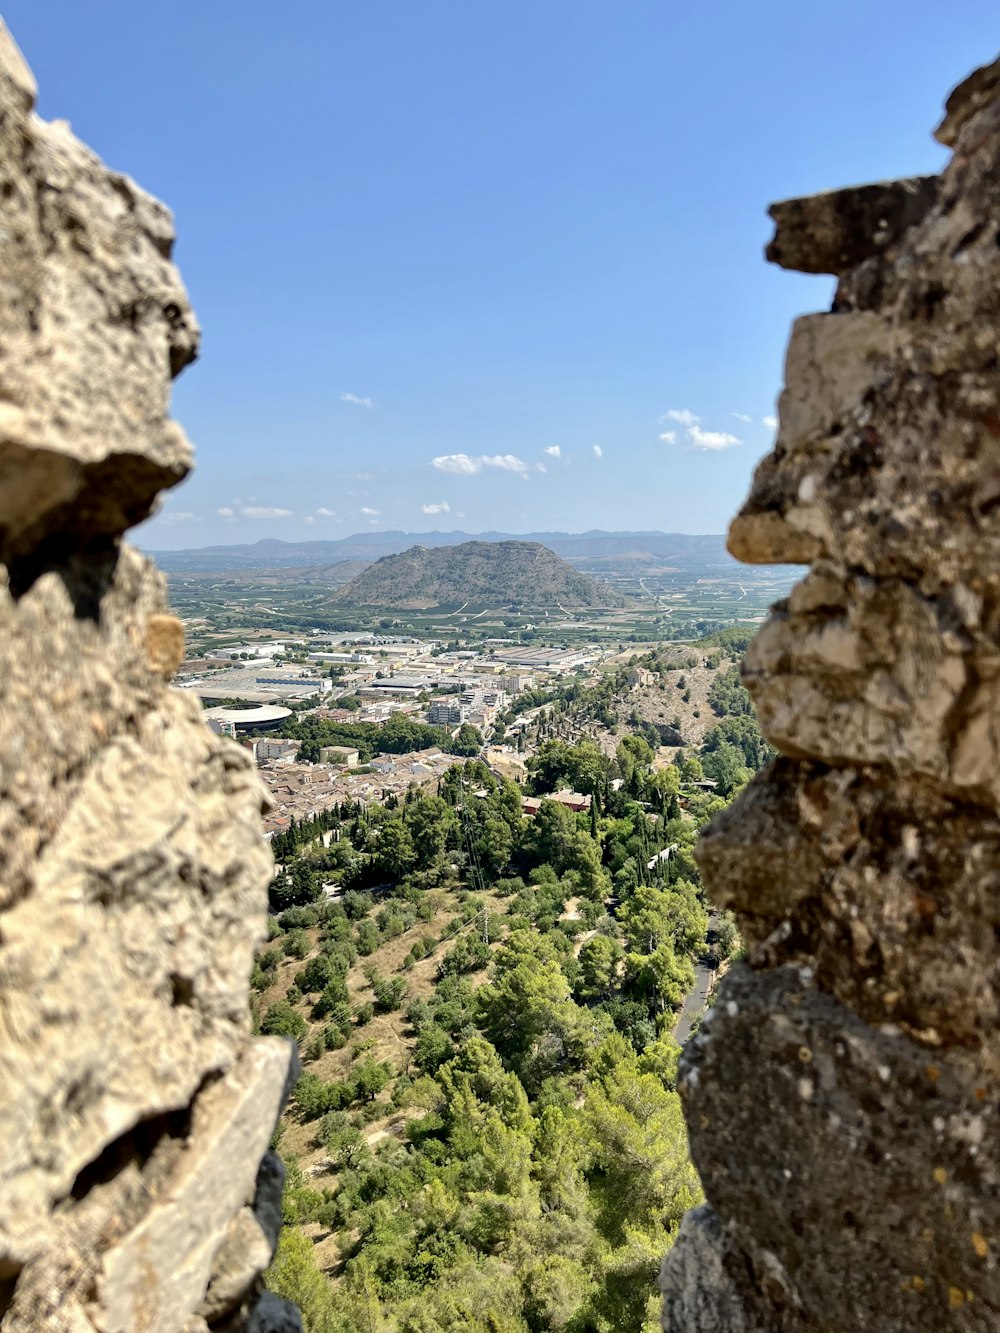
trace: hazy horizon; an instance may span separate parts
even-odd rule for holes
[[[462,528],[412,530],[401,528],[359,529],[339,537],[306,532],[296,537],[252,536],[241,539],[235,537],[230,541],[192,542],[185,545],[153,546],[146,541],[133,539],[138,546],[152,554],[190,549],[195,550],[219,546],[252,546],[276,542],[292,545],[313,542],[339,543],[356,539],[374,540],[382,536],[398,535],[411,537],[465,536],[471,540],[492,535],[514,538],[548,535],[567,537],[606,536],[664,537],[677,536],[697,538],[725,538],[725,531],[713,532],[683,532],[679,530],[651,529],[618,529],[598,528],[572,529],[538,528],[521,530],[493,529],[474,531]],[[143,533],[152,531],[151,521],[140,528]]]

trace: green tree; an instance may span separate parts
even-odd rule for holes
[[[605,935],[597,934],[582,946],[579,954],[580,974],[577,984],[577,991],[583,999],[600,999],[609,996],[616,983],[618,970],[623,954],[618,941]]]
[[[651,766],[655,756],[652,748],[642,736],[632,734],[625,737],[619,744],[616,751],[616,759],[621,775],[627,786],[631,787],[637,769],[641,770]]]
[[[457,823],[457,817],[453,808],[439,796],[427,796],[415,801],[406,808],[406,824],[410,834],[418,868],[425,870],[437,863],[442,856],[449,839],[454,833]]]
[[[601,1229],[611,1243],[624,1243],[629,1229],[645,1233],[675,1230],[684,1211],[698,1203],[700,1192],[696,1174],[688,1156],[685,1123],[677,1094],[667,1090],[655,1075],[623,1064],[605,1078],[591,1085],[586,1097],[584,1116],[589,1133]]]
[[[478,755],[483,745],[483,737],[479,729],[468,723],[463,723],[449,745],[449,753],[462,756],[471,756]]]
[[[553,737],[542,742],[528,765],[536,792],[550,792],[565,786],[584,793],[594,793],[602,790],[607,780],[610,766],[608,758],[596,743],[588,738],[573,747]]]
[[[741,750],[746,767],[755,772],[759,770],[775,756],[776,752],[764,738],[755,714],[741,714],[725,717],[708,732],[702,744],[702,757],[716,750],[724,743],[729,743]]]
[[[378,865],[382,873],[394,879],[399,879],[406,875],[417,864],[417,852],[409,829],[401,817],[383,821],[378,831],[377,848]]]
[[[570,1000],[570,989],[550,942],[526,931],[515,931],[497,954],[495,980],[480,989],[477,995],[477,1011],[481,1030],[503,1057],[514,1060],[526,1054],[541,1036],[557,1026],[559,1008]]]
[[[751,776],[751,770],[746,766],[743,750],[724,740],[715,749],[704,754],[702,762],[706,775],[715,780],[717,792],[724,796],[728,796],[737,788],[745,784]]]
[[[385,1087],[392,1075],[392,1068],[386,1063],[377,1061],[368,1057],[357,1067],[352,1076],[352,1081],[357,1091],[357,1095],[364,1101],[373,1101]]]
[[[267,1008],[261,1022],[261,1032],[265,1035],[289,1036],[298,1039],[305,1036],[308,1030],[306,1022],[287,1000],[279,1000]]]

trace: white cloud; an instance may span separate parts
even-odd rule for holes
[[[216,512],[219,517],[227,521],[235,521],[236,517],[234,510],[229,506],[219,508]]]
[[[505,455],[482,456],[482,463],[484,467],[489,467],[521,474],[528,473],[528,465],[518,457],[510,454]]]
[[[441,471],[457,475],[475,475],[482,471],[483,465],[482,458],[475,458],[463,453],[435,457],[432,461],[432,466]]]
[[[733,412],[732,414],[735,418],[744,423],[750,423],[752,420],[751,416],[747,414],[739,412]]]
[[[536,470],[540,473],[547,473],[547,466],[543,463],[539,462],[535,464]]]
[[[308,515],[304,517],[303,522],[306,525],[315,525],[316,519],[312,515]]]
[[[180,524],[189,522],[200,521],[198,515],[189,511],[174,511],[166,513],[161,516],[161,521],[165,524]]]
[[[603,456],[603,448],[599,445],[595,444],[593,447],[593,454],[596,459],[601,459]]]
[[[672,445],[677,442],[677,432],[672,430],[670,431],[663,432],[659,435],[659,439],[663,442]]]
[[[380,516],[380,512],[376,509],[367,506],[363,506],[360,512],[364,515],[370,518],[376,518]]]
[[[484,455],[472,456],[462,453],[435,457],[432,461],[432,466],[441,471],[455,475],[473,476],[479,474],[486,468],[495,468],[522,474],[528,471],[528,465],[521,459],[511,454],[490,456]]]
[[[422,504],[422,512],[426,515],[433,515],[450,512],[450,505],[446,502],[441,502]]]
[[[553,445],[545,448],[543,452],[547,455],[554,458],[561,458],[561,449],[559,445]]]
[[[240,509],[240,515],[245,518],[252,519],[279,519],[291,517],[292,511],[284,508],[257,506],[245,506]]]
[[[742,441],[734,435],[723,432],[702,430],[699,426],[693,425],[686,433],[695,449],[705,451],[717,451],[740,445]]]
[[[770,429],[776,429],[778,426],[778,419],[773,416],[766,416],[761,419],[763,424]]]
[[[325,518],[336,518],[337,516],[336,512],[326,507],[320,507],[316,510],[316,514],[320,517]]]
[[[351,393],[342,393],[340,396],[340,401],[369,409],[373,408],[373,400],[369,397],[361,397]]]
[[[695,425],[700,422],[701,418],[688,409],[670,409],[659,418],[660,422],[670,420],[686,427],[690,427]]]

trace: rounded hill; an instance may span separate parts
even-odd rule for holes
[[[496,606],[507,604],[536,607],[589,608],[625,605],[624,598],[607,585],[581,573],[540,543],[515,541],[475,542],[432,548],[417,545],[401,553],[383,556],[344,587],[338,600],[357,605],[412,609],[470,603]]]

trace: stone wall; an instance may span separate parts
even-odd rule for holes
[[[1000,1324],[1000,697],[1000,62],[971,75],[953,94],[936,137],[954,153],[940,177],[884,183],[776,205],[769,257],[784,267],[838,277],[833,309],[796,320],[789,345],[778,435],[730,532],[730,550],[746,562],[809,563],[810,571],[764,625],[748,656],[745,673],[764,731],[781,755],[706,833],[699,858],[712,899],[737,911],[749,959],[733,969],[682,1063],[681,1091],[708,1204],[688,1215],[661,1275],[668,1332],[995,1330]]]
[[[197,700],[168,686],[183,653],[183,627],[167,612],[163,578],[120,539],[191,466],[184,432],[167,417],[171,379],[197,355],[198,330],[170,256],[173,234],[170,213],[126,177],[109,171],[61,123],[45,124],[33,112],[33,79],[5,28],[0,27],[0,1327],[7,1333],[168,1333],[249,1326],[261,1330],[285,1315],[270,1296],[257,1302],[256,1277],[269,1261],[280,1214],[281,1168],[266,1149],[295,1060],[288,1043],[249,1037],[248,976],[264,926],[270,857],[260,833],[263,794],[246,754],[205,727]]]

